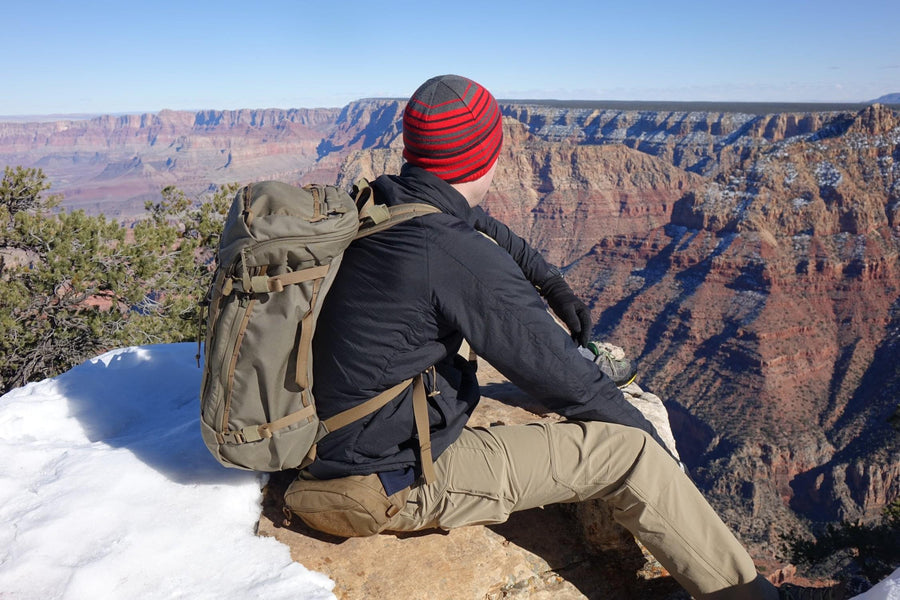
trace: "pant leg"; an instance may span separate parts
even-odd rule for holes
[[[564,422],[468,429],[436,460],[436,483],[414,486],[404,508],[387,527],[396,531],[410,531],[437,527],[448,529],[466,525],[504,522],[511,512],[559,502],[572,502],[595,498],[602,499],[612,507],[614,518],[636,536],[689,593],[699,598],[716,592],[715,598],[772,598],[776,591],[759,577],[748,554],[669,455],[641,430],[603,422]]]

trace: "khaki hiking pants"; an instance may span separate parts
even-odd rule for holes
[[[436,483],[414,485],[403,508],[387,524],[388,531],[413,531],[431,528],[449,529],[467,525],[505,522],[511,513],[553,503],[600,499],[612,506],[614,518],[638,538],[689,593],[702,599],[777,599],[776,589],[758,574],[748,554],[667,452],[641,430],[603,422],[563,422],[467,429],[435,462]]]

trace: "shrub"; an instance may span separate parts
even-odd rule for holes
[[[43,195],[50,187],[42,170],[5,167],[0,187],[0,392],[57,374],[96,354],[118,346],[186,341],[196,337],[199,317],[198,302],[205,291],[221,225],[237,185],[217,189],[210,197],[195,202],[173,186],[163,189],[161,202],[146,204],[147,216],[130,229],[103,216],[89,216],[82,211],[58,212],[59,197]]]

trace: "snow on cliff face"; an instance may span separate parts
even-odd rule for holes
[[[210,455],[199,436],[197,399],[200,377],[191,343],[123,349],[104,354],[58,377],[14,390],[0,398],[0,557],[0,595],[4,598],[288,598],[331,599],[332,581],[291,561],[288,549],[272,539],[254,535],[260,511],[261,475],[224,469]]]
[[[856,596],[853,600],[900,600],[900,567],[887,578],[868,591],[860,595]]]

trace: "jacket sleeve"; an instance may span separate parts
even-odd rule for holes
[[[541,288],[548,278],[560,273],[556,268],[548,263],[538,251],[533,248],[522,238],[516,234],[505,224],[487,214],[479,205],[471,209],[472,224],[475,229],[493,239],[502,248],[506,250],[518,265],[527,279],[537,288]]]
[[[475,351],[515,384],[550,410],[572,419],[607,421],[640,428],[659,440],[654,427],[639,411],[627,402],[616,385],[590,361],[581,356],[574,342],[549,316],[535,288],[527,282],[512,256],[459,221],[441,230],[434,229],[428,245],[428,269],[433,303],[442,319],[462,333]]]

